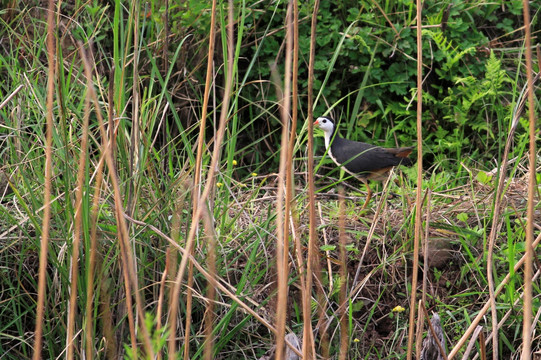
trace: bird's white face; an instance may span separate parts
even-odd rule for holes
[[[320,128],[327,135],[332,135],[334,127],[334,123],[333,122],[330,118],[326,117],[318,117],[314,123],[314,125]]]

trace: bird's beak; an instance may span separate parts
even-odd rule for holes
[[[317,118],[316,120],[313,124],[314,126],[318,126],[319,125],[319,121]]]

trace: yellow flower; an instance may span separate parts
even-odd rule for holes
[[[251,174],[253,177],[256,177],[258,174],[254,172]]]
[[[238,164],[236,160],[232,160],[232,165],[235,166]]]
[[[354,338],[353,342],[358,343],[356,342],[360,342],[361,341],[357,338]]]
[[[400,313],[405,311],[405,308],[399,305],[392,309],[392,312]]]
[[[220,188],[223,187],[223,183],[219,182],[217,182],[216,185],[216,187]]]

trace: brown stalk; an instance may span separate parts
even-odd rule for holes
[[[477,339],[480,339],[482,332],[483,327],[478,325],[473,333],[471,338],[465,351],[463,355],[462,360],[467,360],[472,359],[470,355],[476,343]],[[475,356],[474,359],[476,358]],[[482,359],[485,360],[487,359]]]
[[[207,261],[207,265],[209,276],[207,288],[207,294],[208,304],[205,313],[205,339],[203,359],[207,360],[213,360],[213,335],[214,309],[216,294],[216,235],[212,220],[207,207],[203,207],[202,217],[206,235],[208,250]],[[230,11],[230,20],[233,20],[232,7],[232,0],[229,1]],[[231,41],[232,37],[228,39]]]
[[[85,100],[85,107],[82,130],[83,130],[81,139],[79,163],[77,178],[77,182],[75,206],[75,220],[72,246],[73,246],[71,259],[70,276],[70,295],[68,309],[67,334],[67,348],[66,359],[73,359],[74,351],[74,342],[75,318],[77,310],[77,292],[80,240],[82,229],[82,203],[86,160],[88,144],[88,131],[91,100],[87,93]],[[77,44],[82,52],[82,43]],[[87,79],[88,85],[91,86],[91,79]]]
[[[159,229],[152,225],[132,218],[126,214],[124,214],[126,219],[135,224],[147,227],[166,240],[194,265],[195,269],[199,271],[209,282],[212,278],[210,274],[187,250],[182,247],[173,239],[169,237],[159,230]],[[274,334],[278,334],[276,328],[274,327],[261,316],[251,308],[235,294],[236,289],[230,285],[231,289],[229,289],[218,281],[215,283],[216,288],[221,291],[235,302],[245,311],[252,316]],[[302,356],[302,354],[297,350],[295,346],[286,340],[286,343],[297,355]],[[251,303],[255,303],[252,299]]]
[[[416,17],[417,21],[417,179],[416,200],[415,223],[414,245],[413,256],[413,268],[411,292],[410,307],[409,332],[407,356],[407,360],[411,360],[413,353],[413,346],[415,326],[415,310],[417,286],[419,261],[419,244],[421,236],[422,216],[422,40],[421,17],[421,10],[422,4],[421,0],[416,0],[417,13]]]
[[[295,200],[294,185],[294,173],[293,163],[295,139],[297,134],[298,106],[298,41],[299,37],[298,30],[298,2],[290,0],[290,5],[293,12],[293,58],[292,75],[291,118],[291,125],[288,152],[288,163],[286,183],[287,192],[286,195],[286,209],[285,211],[286,217],[290,215],[291,219],[292,235],[295,242],[296,254],[298,259],[300,288],[302,293],[305,285],[304,272],[304,267],[301,252],[302,246],[300,243],[301,236],[299,230],[298,221],[299,217],[297,211],[297,204]],[[289,221],[285,221],[285,234],[289,234],[288,225]],[[289,244],[286,248],[289,249]]]
[[[430,206],[427,206],[426,213],[425,236],[422,240],[423,260],[424,258],[423,269],[422,296],[420,303],[425,311],[426,313],[426,298],[428,275],[428,255],[429,239],[430,217]],[[424,321],[422,314],[420,312],[418,322],[418,332],[416,340],[416,358],[419,358],[421,352],[422,340],[422,325]],[[427,204],[431,204],[431,190],[430,187],[427,191]],[[431,322],[429,316],[428,318],[428,313],[425,314],[431,327]]]
[[[509,131],[499,172],[498,184],[496,192],[493,217],[494,220],[489,235],[488,242],[489,242],[487,258],[487,273],[489,285],[489,293],[491,304],[493,324],[497,324],[497,315],[495,311],[495,302],[494,285],[492,267],[492,256],[495,239],[497,235],[500,222],[496,220],[500,217],[502,198],[506,176],[509,154],[515,131],[525,104],[526,97],[523,97],[518,105]],[[497,331],[492,331],[492,338],[493,344],[498,344],[498,336]],[[534,82],[539,79],[539,73],[533,81]],[[498,351],[497,346],[493,346],[496,352]],[[530,90],[528,86],[528,96],[529,98]]]
[[[203,206],[202,218],[206,234],[207,244],[208,249],[207,262],[208,271],[210,276],[207,287],[207,294],[208,304],[205,313],[205,333],[204,360],[213,360],[213,347],[214,343],[213,336],[214,310],[216,294],[216,249],[217,237],[211,215],[207,206]],[[228,64],[227,92],[232,90],[232,80],[233,76],[234,42],[234,36],[233,29],[235,20],[233,10],[234,7],[233,0],[229,0],[228,13],[229,20],[227,28]],[[223,102],[222,113],[228,114],[229,102]],[[222,116],[222,122],[227,121],[226,116]]]
[[[532,60],[533,56],[531,44],[530,12],[528,0],[523,0],[523,11],[525,31],[526,63],[528,90],[529,120],[529,176],[528,189],[527,212],[525,265],[524,278],[523,321],[523,340],[522,359],[526,360],[531,358],[532,297],[532,288],[533,261],[534,253],[532,245],[534,235],[533,230],[535,218],[534,207],[534,196],[536,192],[536,125],[533,79]]]
[[[423,304],[422,300],[419,300],[417,306],[417,310],[418,314],[417,316],[416,337],[415,335],[416,341],[416,359],[420,359],[420,357],[422,349],[422,338],[424,319],[425,318],[424,314],[422,310],[423,306]],[[428,318],[428,322],[430,323],[430,318]]]
[[[115,215],[117,223],[122,266],[126,285],[126,301],[129,321],[131,316],[130,326],[132,349],[137,350],[132,307],[131,304],[131,290],[135,294],[136,310],[141,319],[144,319],[144,314],[141,296],[139,292],[134,259],[130,251],[129,238],[126,221],[123,216],[124,213],[120,188],[112,154],[111,142],[107,135],[97,96],[94,86],[88,86],[88,93],[93,101],[96,110],[96,114],[99,124],[100,134],[105,141],[106,147],[102,149],[108,169],[110,173],[110,180],[113,187],[115,204]],[[140,327],[143,343],[147,356],[154,357],[154,355],[148,331],[142,322],[143,326]],[[82,56],[86,79],[92,78],[92,66],[82,50]]]
[[[200,123],[200,129],[198,139],[197,150],[194,174],[194,181],[193,202],[194,208],[193,215],[195,215],[198,202],[200,196],[201,188],[200,182],[201,178],[202,154],[203,152],[206,127],[206,121],[208,104],[213,72],[214,51],[215,45],[215,37],[216,9],[217,1],[213,0],[212,4],[208,55],[205,87],[204,92],[201,118]],[[199,218],[194,217],[193,221],[199,221]]]
[[[192,202],[193,206],[192,215],[192,223],[199,224],[199,216],[197,216],[201,189],[201,178],[202,158],[206,127],[206,121],[210,90],[212,81],[215,41],[215,32],[216,12],[217,0],[212,0],[210,32],[209,37],[209,47],[208,51],[206,77],[201,118],[194,173]],[[185,329],[184,352],[184,358],[189,360],[190,340],[190,333],[192,314],[192,309],[193,267],[190,262],[188,273],[188,282],[186,292],[186,310]],[[170,326],[169,355],[174,349],[176,326]],[[171,303],[178,303],[177,295],[178,291],[173,290],[170,295],[172,299]],[[193,240],[187,247],[189,252],[193,254]],[[177,277],[183,275],[184,269],[178,268]],[[176,318],[171,320],[173,321],[172,325],[176,325]]]
[[[486,360],[486,350],[484,334],[481,330],[479,333],[479,337],[480,351],[481,360]]]
[[[345,210],[344,187],[339,187],[339,230],[340,252],[340,287],[339,294],[340,310],[339,314],[340,326],[340,343],[339,360],[346,360],[348,356],[348,345],[349,339],[348,335],[347,302],[347,267],[346,244],[346,237],[345,228],[346,224],[345,217]]]
[[[87,299],[85,308],[86,326],[86,347],[85,351],[87,359],[92,360],[94,355],[93,346],[93,326],[94,282],[96,264],[97,248],[97,222],[99,210],[99,203],[103,178],[103,169],[105,161],[105,155],[102,151],[95,174],[95,184],[90,221],[90,254],[86,293]],[[107,320],[103,326],[106,343],[106,354],[110,355],[116,353],[116,340],[112,333],[111,317],[104,315]],[[114,135],[113,122],[113,103],[114,89],[113,87],[114,81],[110,81],[108,91],[109,108],[108,115],[109,133],[111,137]],[[102,138],[101,149],[106,149],[107,144],[105,138]],[[87,86],[92,86],[92,78],[87,78]],[[92,47],[90,47],[91,58],[93,58]],[[111,307],[105,304],[104,308],[108,309]],[[80,57],[84,55],[82,51]],[[90,96],[86,97],[90,100]]]
[[[293,15],[293,22],[291,26],[293,29],[293,59],[291,85],[291,89],[292,93],[291,98],[291,124],[288,153],[288,160],[289,158],[287,173],[287,188],[286,201],[291,210],[286,212],[286,216],[291,212],[293,217],[292,225],[294,228],[294,233],[298,233],[298,218],[295,199],[294,188],[294,176],[295,174],[292,160],[294,156],[294,149],[297,132],[298,112],[298,68],[299,58],[298,54],[299,50],[298,7],[298,2],[296,1],[290,0],[290,6],[292,7]],[[286,235],[289,231],[285,231]]]
[[[139,39],[139,2],[134,0],[129,14],[136,14],[133,17],[133,66],[133,77],[132,81],[133,85],[132,92],[133,103],[131,136],[129,150],[129,174],[128,191],[126,211],[130,214],[135,214],[135,209],[137,196],[139,185],[139,164],[140,159],[139,155],[140,133],[140,118],[139,114],[140,106],[140,96],[138,70],[139,48],[138,49]]]
[[[284,355],[284,348],[288,290],[287,286],[289,269],[288,268],[288,242],[289,235],[288,218],[290,207],[288,195],[290,193],[286,189],[286,178],[291,176],[288,172],[292,167],[291,163],[292,159],[289,155],[289,132],[294,130],[290,128],[290,102],[292,55],[292,50],[293,46],[292,41],[293,34],[292,23],[292,7],[290,3],[288,6],[286,20],[286,45],[284,79],[284,88],[283,93],[279,87],[279,82],[275,81],[278,95],[278,99],[281,99],[281,117],[282,127],[279,170],[278,176],[276,202],[276,226],[277,230],[276,243],[277,290],[276,317],[276,327],[277,331],[276,340],[276,348],[275,359],[282,360]],[[273,78],[279,77],[277,69],[273,70]],[[284,194],[286,198],[284,210]]]
[[[498,324],[496,328],[491,331],[499,331],[512,314],[517,314],[515,309],[518,305],[518,304],[523,302],[524,291],[515,301],[511,306],[504,316],[500,319]],[[532,278],[532,282],[535,282],[541,274],[541,270],[538,270]],[[488,345],[491,341],[491,336],[489,336],[483,344],[483,346]],[[471,360],[476,360],[479,354],[476,354]],[[469,357],[464,357],[463,355],[463,359],[469,359]],[[476,336],[475,331],[472,337]],[[532,322],[534,323],[537,321],[535,320]]]
[[[95,179],[96,178],[90,222],[90,235],[89,264],[87,280],[86,295],[87,298],[85,310],[86,334],[86,357],[88,360],[92,360],[94,355],[93,346],[93,316],[94,279],[96,263],[97,247],[97,222],[99,207],[99,202],[103,177],[103,172],[104,160],[103,154],[99,161]],[[107,342],[107,346],[113,345]],[[102,144],[103,148],[106,144]]]
[[[312,290],[313,262],[317,262],[317,248],[315,192],[314,175],[314,161],[313,122],[313,96],[316,35],[317,16],[319,7],[319,0],[315,0],[314,5],[311,22],[310,43],[310,50],[308,70],[308,88],[307,101],[308,107],[307,111],[308,125],[308,158],[307,175],[308,189],[309,211],[309,236],[307,256],[306,275],[305,286],[302,292],[303,318],[303,329],[302,354],[305,359],[310,359],[315,357],[315,344],[313,336],[313,331],[311,323],[311,294]]]
[[[491,306],[490,302],[487,302],[472,321],[469,327],[465,331],[463,335],[449,354],[448,359],[450,360],[456,356],[458,352],[465,343],[472,333],[477,325],[478,325],[483,318],[490,307]],[[495,296],[497,297],[511,279],[511,273],[508,273],[495,290]],[[515,264],[514,268],[513,273],[517,273],[521,266],[525,263],[526,259],[526,254],[521,257],[521,259]],[[541,233],[532,244],[532,248],[535,249],[537,245],[541,242]]]
[[[214,181],[217,165],[220,159],[225,130],[228,120],[228,110],[232,91],[233,77],[233,48],[228,49],[228,69],[226,75],[223,99],[221,109],[218,132],[215,138],[215,143],[207,176],[206,186],[198,201],[195,205],[195,211],[186,243],[186,248],[191,252],[198,226],[198,220],[201,216],[210,194],[214,187]],[[173,358],[176,356],[175,341],[175,333],[178,310],[180,289],[186,266],[190,257],[188,252],[184,252],[175,281],[174,288],[171,294],[172,300],[170,306],[171,307],[170,316],[171,326],[170,324],[171,333],[169,343],[169,357]],[[215,10],[215,2],[213,2],[213,15]],[[227,25],[231,27],[235,25],[231,23]],[[186,334],[190,333],[186,328]],[[235,42],[228,42],[232,44]]]
[[[489,234],[487,253],[487,277],[488,283],[489,299],[491,310],[491,318],[493,329],[497,328],[498,321],[496,305],[496,297],[494,293],[495,284],[494,283],[493,254],[496,237],[499,231],[500,221],[499,220],[501,208],[501,196],[500,187],[498,189],[494,207],[493,220],[491,230]],[[498,360],[498,331],[492,331],[493,351],[493,360]],[[506,170],[500,170],[500,175],[501,183],[503,184],[505,178],[504,171]],[[505,159],[507,159],[507,155],[506,153]],[[510,150],[507,147],[506,150]]]
[[[55,69],[55,44],[54,33],[55,29],[54,14],[54,0],[49,0],[47,20],[47,44],[48,66],[47,101],[46,126],[46,140],[45,153],[46,161],[45,166],[44,205],[42,227],[42,234],[40,244],[39,271],[38,286],[38,297],[36,307],[36,318],[35,337],[33,359],[37,360],[41,359],[44,314],[45,308],[46,285],[47,277],[46,273],[51,209],[50,210],[51,188],[52,164],[52,133],[54,124],[53,121],[53,112]]]

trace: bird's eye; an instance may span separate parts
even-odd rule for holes
[[[321,121],[324,123],[325,123],[328,121],[326,120]]]

